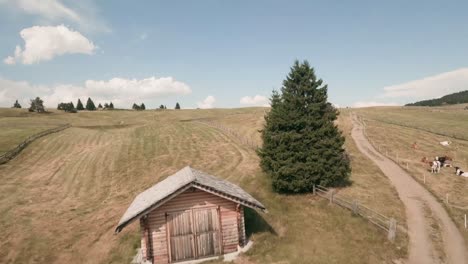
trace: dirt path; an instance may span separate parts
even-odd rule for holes
[[[463,238],[456,226],[440,203],[423,187],[418,183],[406,172],[396,164],[376,151],[364,135],[362,124],[353,115],[353,125],[352,136],[359,150],[375,163],[376,163],[385,175],[389,178],[396,189],[400,198],[405,206],[410,243],[409,244],[409,256],[408,263],[439,263],[442,255],[445,259],[441,261],[447,263],[459,264],[468,263]],[[435,249],[437,247],[431,239],[430,219],[427,219],[426,214],[427,209],[431,210],[435,221],[440,226],[443,245],[441,247],[444,252],[439,255]]]

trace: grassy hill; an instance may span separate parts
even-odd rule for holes
[[[113,232],[115,226],[135,195],[183,167],[189,165],[238,184],[265,204],[270,213],[248,218],[247,222],[255,246],[242,258],[248,263],[388,263],[406,254],[406,237],[399,236],[396,244],[390,244],[383,232],[359,217],[354,217],[350,212],[311,195],[280,195],[272,192],[269,180],[259,167],[259,159],[253,150],[219,130],[190,120],[202,118],[215,121],[259,141],[258,130],[262,127],[265,108],[244,108],[238,109],[143,111],[101,111],[70,114],[55,112],[45,115],[27,113],[25,109],[0,109],[0,140],[7,134],[9,139],[1,142],[5,150],[36,130],[71,122],[72,128],[39,139],[27,147],[18,157],[0,167],[0,263],[129,263],[140,241],[138,223],[134,223],[117,236]],[[395,217],[404,224],[404,209],[393,188],[377,168],[357,151],[349,139],[346,146],[351,154],[353,170],[352,178],[353,185],[340,191],[387,215]],[[348,137],[350,125],[345,112],[338,122]]]
[[[460,92],[459,92],[446,95],[440,98],[435,99],[425,100],[405,105],[408,106],[437,106],[448,105],[459,104],[468,103],[468,90]]]

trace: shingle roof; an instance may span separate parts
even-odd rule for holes
[[[263,210],[267,209],[262,204],[238,186],[225,180],[220,179],[187,166],[179,171],[141,193],[135,198],[120,220],[115,231],[118,233],[128,224],[171,199],[176,195],[191,187],[197,188],[236,202],[249,207]]]

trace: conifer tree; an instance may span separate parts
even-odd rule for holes
[[[146,110],[145,104],[143,103],[140,103],[142,104],[138,107],[142,110]]]
[[[101,109],[103,108],[101,104],[102,103],[99,103],[98,108]]]
[[[86,110],[92,111],[96,110],[95,104],[94,103],[91,98],[88,98],[86,105]]]
[[[29,112],[33,112],[44,113],[45,111],[44,105],[43,104],[43,100],[38,97],[34,98],[36,99],[31,99],[30,102],[30,106],[28,110]]]
[[[265,125],[262,131],[263,147],[257,151],[261,159],[261,167],[271,177],[274,190],[278,192],[299,193],[312,191],[314,184],[329,186],[347,184],[350,172],[350,164],[343,146],[345,139],[333,121],[337,118],[338,112],[327,100],[327,85],[323,85],[323,81],[317,78],[313,70],[307,61],[300,63],[296,61],[283,83],[280,94],[274,90],[271,99],[271,110],[265,117]]]
[[[79,98],[77,104],[76,109],[79,110],[85,110],[83,105],[80,99]]]
[[[16,100],[13,106],[13,108],[22,108],[18,101],[19,100]]]
[[[64,110],[65,112],[76,113],[77,111],[77,109],[75,108],[73,103],[71,102],[67,103],[59,103],[57,109],[60,110]]]
[[[108,109],[109,108],[109,104],[107,103],[104,104],[104,109]]]
[[[177,101],[175,108],[177,110],[181,109],[179,104]]]
[[[114,109],[114,106],[112,102],[110,102],[109,107],[109,109]]]
[[[164,105],[161,104],[159,108],[162,109],[164,109]]]

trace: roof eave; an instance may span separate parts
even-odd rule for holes
[[[257,203],[250,202],[235,196],[230,195],[208,186],[200,184],[201,183],[194,182],[193,185],[194,187],[212,194],[215,195],[219,196],[223,198],[243,205],[253,209],[258,209],[264,212],[267,212],[266,208],[259,202]]]
[[[165,197],[154,204],[143,210],[139,213],[125,221],[121,223],[119,223],[115,230],[115,234],[121,232],[124,227],[151,211],[161,206],[167,202],[171,200],[176,196],[185,191],[191,187],[192,187],[192,182],[189,183],[183,186],[171,194]]]

